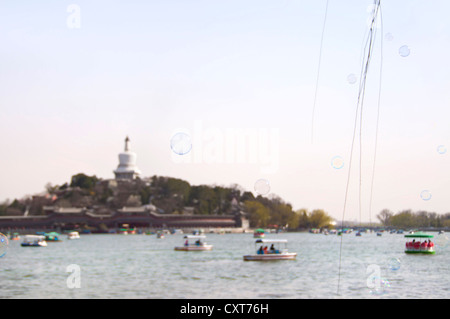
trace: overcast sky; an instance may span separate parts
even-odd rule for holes
[[[338,220],[342,218],[364,44],[373,0],[329,1],[326,23],[323,30],[326,1],[277,0],[215,1],[160,0],[144,1],[31,1],[0,1],[0,104],[1,112],[0,141],[0,200],[18,198],[43,191],[46,184],[62,184],[70,181],[71,176],[81,172],[107,179],[112,178],[127,135],[143,176],[162,175],[184,179],[193,184],[224,185],[238,184],[253,193],[256,180],[263,178],[270,182],[270,194],[276,194],[297,209],[323,209]],[[379,25],[366,86],[361,138],[361,215],[359,209],[359,131],[355,144],[345,219],[369,221],[385,207],[395,212],[404,209],[449,212],[450,168],[450,85],[448,57],[450,53],[449,1],[398,0],[381,2],[383,28]],[[190,136],[193,148],[185,156],[174,155],[170,146],[172,136],[181,130]],[[372,206],[370,202],[381,56],[383,62],[379,129]],[[323,44],[319,70],[319,58],[322,29]],[[319,78],[314,108],[317,73]]]

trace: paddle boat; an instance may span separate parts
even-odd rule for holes
[[[179,246],[175,247],[175,250],[180,251],[203,251],[212,250],[213,245],[210,245],[203,241],[206,237],[207,236],[201,235],[186,235],[185,237],[184,235],[185,242],[183,246]]]
[[[199,230],[194,230],[192,231],[192,235],[203,235],[205,233],[204,229],[197,229]]]
[[[283,239],[257,239],[255,243],[256,254],[246,255],[243,256],[244,261],[257,261],[280,260],[294,260],[298,253],[292,253],[288,252],[287,247],[287,240]],[[268,250],[267,244],[272,245]]]
[[[10,236],[10,240],[18,240],[20,239],[20,235],[16,232],[14,233]]]
[[[43,247],[47,246],[47,242],[45,240],[45,236],[41,235],[25,235],[21,244],[21,246],[26,247]]]
[[[434,243],[429,240],[435,236],[431,235],[421,232],[413,232],[415,233],[405,235],[404,237],[407,238],[413,238],[413,240],[411,241],[406,242],[405,247],[406,245],[405,253],[412,254],[435,254],[434,245]],[[420,240],[416,241],[416,238]]]
[[[120,229],[119,230],[119,234],[126,235],[132,234],[136,234],[136,229],[135,227],[131,228],[130,229],[129,224],[122,224]]]
[[[161,239],[165,237],[164,232],[162,231],[158,231],[156,235],[157,235],[157,238],[161,238]]]
[[[260,229],[256,229],[253,234],[253,237],[256,238],[264,238],[265,234],[265,233],[264,229],[258,228]]]
[[[62,240],[60,238],[60,234],[56,232],[49,232],[51,233],[46,233],[44,234],[46,242],[61,242]]]
[[[76,231],[71,231],[73,232],[69,232],[68,235],[67,234],[69,240],[75,239],[79,239],[80,237],[78,232]]]

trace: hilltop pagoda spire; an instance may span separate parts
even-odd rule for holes
[[[119,164],[116,170],[114,170],[115,178],[123,180],[124,179],[130,180],[134,179],[140,175],[141,173],[136,164],[136,157],[137,157],[136,153],[130,151],[130,147],[129,146],[130,140],[128,136],[126,136],[124,150],[125,151],[119,154]]]
[[[126,136],[125,142],[125,146],[124,151],[127,152],[129,151],[129,144],[130,140],[128,136]]]

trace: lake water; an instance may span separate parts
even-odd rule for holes
[[[213,251],[193,252],[174,251],[174,247],[183,244],[183,235],[177,234],[158,239],[155,235],[123,235],[113,234],[81,235],[81,239],[50,243],[46,247],[32,248],[20,247],[20,241],[10,241],[7,252],[0,260],[0,298],[162,298],[217,299],[238,298],[267,299],[320,298],[449,298],[450,280],[450,251],[447,242],[437,246],[435,255],[408,255],[404,253],[405,238],[401,235],[385,233],[380,238],[374,233],[368,233],[358,237],[353,233],[342,236],[304,233],[285,233],[281,234],[268,234],[266,238],[289,239],[288,250],[299,253],[295,261],[245,262],[241,256],[254,252],[255,246],[252,234],[207,234],[206,241],[214,246]],[[339,260],[341,256],[341,269],[339,273]]]

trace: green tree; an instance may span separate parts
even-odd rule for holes
[[[7,199],[2,203],[0,203],[0,215],[6,215],[6,210],[10,203],[9,199]]]
[[[326,212],[320,209],[316,209],[311,212],[308,217],[310,227],[315,228],[320,228],[329,226],[333,220]]]
[[[391,211],[387,209],[383,209],[377,216],[377,217],[382,224],[382,225],[386,226],[390,226],[392,216],[394,215]]]
[[[391,226],[397,227],[400,228],[414,228],[418,226],[411,210],[406,210],[396,214],[391,217]]]
[[[270,221],[272,225],[276,225],[279,227],[284,227],[288,224],[288,228],[295,229],[299,226],[299,217],[292,209],[292,205],[283,203],[278,203],[272,207],[271,215],[271,219]]]
[[[196,186],[191,187],[189,202],[193,204],[196,208],[197,212],[200,214],[212,214],[215,207],[217,207],[218,203],[216,195],[214,191],[211,187],[204,185]]]
[[[309,222],[308,214],[307,210],[303,208],[303,209],[298,210],[297,209],[296,214],[298,217],[298,226],[296,227],[300,228],[305,229],[310,227]]]
[[[261,203],[257,201],[250,201],[250,200],[244,202],[245,208],[247,212],[249,215],[249,219],[250,227],[267,227],[268,223],[270,219],[270,210]]]
[[[96,184],[99,180],[95,175],[93,176],[89,176],[82,173],[77,174],[73,176],[72,175],[70,187],[78,187],[82,189],[91,190],[93,189]]]

